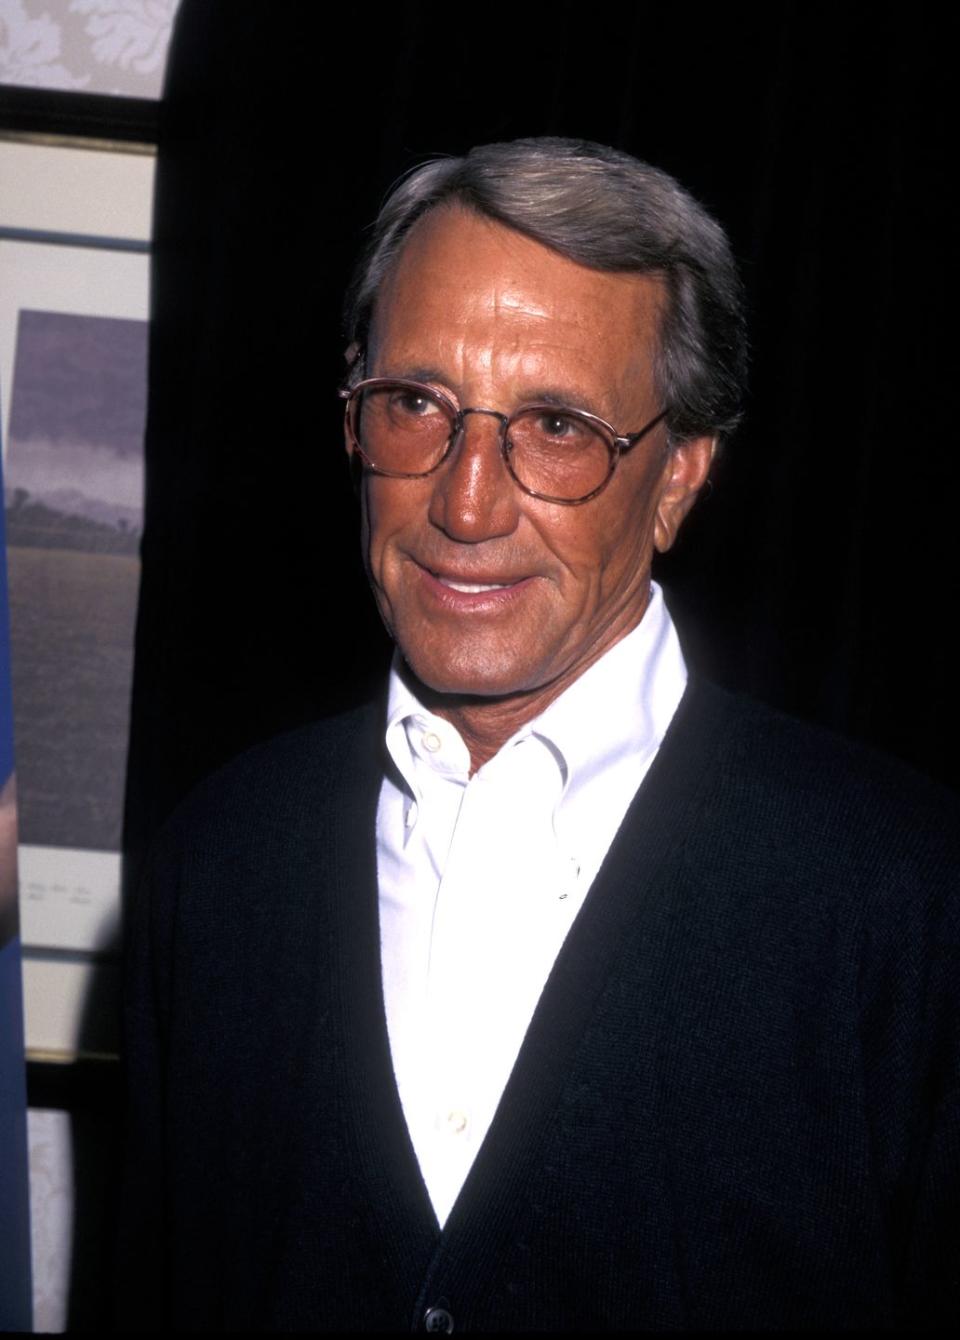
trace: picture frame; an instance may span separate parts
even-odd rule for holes
[[[141,394],[145,403],[145,359],[154,150],[139,140],[76,139],[72,134],[53,135],[24,131],[22,117],[14,134],[0,125],[0,180],[17,183],[0,197],[0,428],[8,504],[16,493],[27,449],[16,439],[18,347],[27,324],[32,330],[34,357],[44,340],[69,364],[69,339],[82,334],[88,360],[83,372],[89,386],[109,370],[95,365],[119,345],[113,322],[143,343]],[[119,989],[120,865],[119,837],[123,788],[117,789],[116,749],[126,752],[126,708],[117,716],[117,681],[109,690],[113,701],[112,739],[116,841],[75,841],[30,839],[31,791],[21,770],[20,898],[27,1055],[32,1063],[113,1056],[117,1053],[116,1004]],[[128,553],[125,559],[123,628],[116,629],[117,642],[128,641],[126,703],[128,699],[139,562]],[[17,528],[8,526],[8,550],[12,563],[14,682],[17,678]],[[18,764],[26,761],[38,723],[22,719],[30,704],[15,712]],[[40,553],[41,544],[32,559],[63,565],[63,551]],[[51,748],[46,771],[71,771]],[[111,558],[87,555],[82,567],[110,566]],[[41,397],[55,419],[54,394]],[[53,779],[53,801],[58,784],[71,785],[67,775]],[[60,96],[90,106],[90,99],[74,94]],[[88,521],[88,530],[110,524],[102,518]],[[70,394],[69,387],[61,375],[56,393]],[[122,542],[131,551],[135,536],[127,533]],[[106,696],[93,693],[87,700],[96,704]],[[101,115],[97,131],[109,129]]]

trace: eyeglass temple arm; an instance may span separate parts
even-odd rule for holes
[[[625,454],[667,417],[669,410],[665,408],[653,419],[640,430],[634,434],[616,438],[615,442],[619,449],[621,454]]]

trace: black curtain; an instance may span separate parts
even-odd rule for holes
[[[953,231],[944,185],[953,44],[931,5],[487,4],[474,11],[431,2],[359,7],[183,0],[162,109],[155,223],[147,500],[127,814],[131,870],[158,821],[198,777],[252,742],[366,693],[382,674],[388,651],[364,585],[335,391],[343,369],[338,305],[355,250],[388,185],[413,162],[487,141],[551,132],[612,143],[674,172],[728,227],[747,282],[754,353],[748,419],[721,461],[713,488],[660,570],[693,663],[719,681],[873,743],[956,785],[953,654],[957,454],[952,435],[953,365],[948,359],[945,279]]]

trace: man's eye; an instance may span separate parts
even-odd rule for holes
[[[391,405],[396,412],[412,417],[422,417],[437,412],[439,408],[435,401],[421,393],[410,390],[398,390],[391,396]]]
[[[538,432],[552,440],[570,442],[583,435],[584,427],[582,423],[571,415],[560,413],[544,412],[538,415],[537,426]]]

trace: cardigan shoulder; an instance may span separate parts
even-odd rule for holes
[[[732,833],[764,830],[767,842],[783,856],[835,870],[873,888],[896,880],[897,870],[936,871],[955,887],[960,867],[960,796],[897,760],[821,727],[802,722],[764,704],[694,680],[676,723],[686,737],[683,746],[691,770],[704,767],[702,722],[708,721],[715,746],[708,772],[709,796],[706,811]]]
[[[195,848],[199,842],[236,843],[242,848],[252,848],[277,826],[323,823],[327,801],[351,788],[359,797],[377,785],[382,771],[381,702],[373,701],[351,710],[325,717],[254,745],[215,770],[192,789],[162,825],[154,842],[154,851]]]

